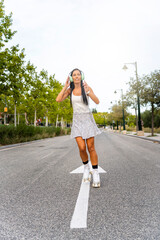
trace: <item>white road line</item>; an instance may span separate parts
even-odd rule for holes
[[[79,167],[71,172],[70,171],[71,174],[78,173],[83,173],[84,171],[84,165],[83,165]],[[101,173],[106,173],[106,171],[99,166],[98,167],[98,172]],[[93,171],[93,169],[90,170]]]
[[[83,182],[83,178],[82,181],[79,194],[77,200],[76,204],[72,218],[70,225],[70,228],[86,228],[87,226],[87,221],[88,203],[90,187],[90,182]]]
[[[82,177],[82,181],[79,193],[74,211],[71,222],[70,223],[70,228],[87,228],[87,220],[88,204],[90,188],[90,182],[84,182]],[[84,165],[83,165],[79,167],[71,172],[70,172],[71,174],[78,173],[83,173],[84,171]],[[99,165],[98,168],[99,173],[106,173],[105,169],[104,171]],[[93,171],[92,166],[90,161],[89,164],[91,173]]]

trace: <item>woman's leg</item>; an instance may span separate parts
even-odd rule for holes
[[[88,161],[88,155],[86,151],[86,144],[84,139],[81,138],[83,137],[76,137],[76,141],[78,145],[79,150],[81,158],[84,163]]]
[[[86,151],[86,143],[84,139],[81,138],[83,137],[77,137],[76,139],[79,149],[80,155],[84,165],[83,181],[86,182],[91,181],[90,166],[89,168],[88,159],[88,155]]]
[[[93,181],[92,186],[98,188],[96,187],[100,187],[100,178],[98,170],[98,157],[95,149],[94,142],[94,137],[90,137],[92,138],[87,139],[87,144],[88,150],[90,154],[91,164],[92,162],[93,174]]]
[[[94,142],[94,137],[92,137],[86,140],[87,141],[87,145],[90,156],[91,162],[93,167],[94,166],[98,166],[98,157],[95,149]]]

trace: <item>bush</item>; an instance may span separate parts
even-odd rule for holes
[[[150,128],[143,128],[144,132],[149,133],[153,132],[152,131],[152,129]],[[160,133],[160,128],[154,128],[154,133]]]
[[[36,132],[36,128],[33,126],[29,126],[21,124],[17,126],[16,129],[17,135],[20,137],[29,137],[34,136]]]
[[[56,136],[58,136],[62,133],[63,129],[62,128],[62,132],[60,127],[57,127],[55,132],[56,134]]]
[[[7,125],[0,125],[0,144],[10,144],[14,143],[30,141],[38,139],[46,138],[51,137],[62,135],[65,135],[70,133],[70,129],[62,129],[59,127],[55,127],[49,126],[51,127],[47,127],[37,126],[39,127],[32,126],[28,126],[24,124],[21,124],[16,127],[13,125],[5,126]]]
[[[129,131],[133,132],[136,131],[136,127],[132,126],[134,127],[129,126],[131,127],[126,127],[126,130]]]

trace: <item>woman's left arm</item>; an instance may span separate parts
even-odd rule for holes
[[[99,104],[99,99],[98,98],[94,93],[91,87],[90,88],[86,82],[84,82],[84,89],[87,95],[97,104]]]

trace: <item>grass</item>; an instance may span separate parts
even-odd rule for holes
[[[151,135],[146,136],[148,137],[152,137],[159,136],[154,134],[153,136]]]

